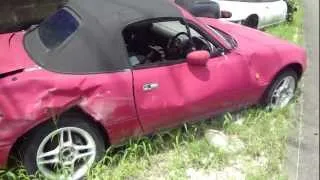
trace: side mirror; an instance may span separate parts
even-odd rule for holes
[[[200,51],[196,51],[190,52],[187,56],[187,60],[188,64],[192,65],[196,65],[205,66],[207,63],[210,57],[210,55],[208,51],[202,50],[198,50]]]
[[[231,18],[232,17],[232,13],[228,11],[224,11],[222,10],[221,12],[221,16],[219,17],[224,18]]]

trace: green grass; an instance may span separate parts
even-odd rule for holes
[[[229,114],[192,124],[186,124],[182,127],[159,133],[151,137],[143,137],[139,139],[131,140],[124,147],[110,147],[106,153],[105,157],[88,172],[88,179],[97,180],[103,179],[108,180],[139,179],[188,179],[187,172],[191,169],[209,174],[215,171],[222,170],[226,167],[231,167],[235,166],[235,160],[240,166],[241,172],[245,174],[246,179],[253,180],[286,179],[286,172],[283,166],[286,153],[286,144],[289,130],[294,127],[295,115],[295,103],[284,109],[270,112],[259,109],[251,109],[243,111],[239,113],[243,120],[242,124],[236,123],[234,115]],[[284,39],[300,44],[303,42],[302,33],[302,23],[303,11],[300,7],[292,23],[286,23],[266,29],[267,32]],[[215,129],[220,130],[231,137],[236,137],[242,140],[244,144],[244,148],[240,151],[235,153],[229,152],[216,148],[209,144],[205,137],[205,132],[210,129]],[[0,179],[43,179],[39,174],[33,177],[28,176],[23,168],[12,169],[0,171]],[[255,159],[265,159],[264,163],[257,165]]]
[[[266,33],[267,32],[283,39],[288,40],[301,45],[303,42],[303,35],[302,37],[303,31],[303,9],[300,2],[299,4],[298,2],[298,11],[294,14],[294,18],[293,22],[289,23],[290,22],[286,22],[278,26],[271,27],[266,29]],[[296,0],[298,1],[300,0]]]
[[[187,179],[186,172],[189,168],[207,171],[218,170],[229,165],[232,160],[249,158],[254,159],[263,156],[268,160],[265,166],[259,167],[255,167],[248,162],[248,164],[243,164],[248,179],[270,179],[271,176],[277,179],[283,176],[282,166],[286,151],[285,147],[289,128],[292,127],[292,119],[290,109],[294,108],[292,105],[287,108],[277,111],[271,112],[267,112],[257,109],[251,109],[240,113],[244,120],[242,125],[236,124],[232,115],[228,114],[223,117],[207,120],[191,125],[186,125],[168,132],[158,134],[154,137],[141,139],[132,141],[122,149],[111,148],[104,159],[93,168],[89,175],[89,179],[139,179],[153,179],[161,177],[164,179]],[[223,131],[230,136],[236,136],[245,142],[245,148],[239,152],[235,153],[226,152],[216,148],[209,144],[204,136],[204,132],[209,129],[218,129]]]

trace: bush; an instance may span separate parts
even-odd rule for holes
[[[286,20],[289,22],[292,22],[294,17],[294,13],[298,10],[298,4],[297,0],[285,0],[287,4],[287,8],[288,8]]]

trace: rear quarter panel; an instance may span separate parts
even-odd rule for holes
[[[34,127],[45,121],[49,120],[70,108],[77,106],[99,123],[108,131],[108,136],[112,143],[117,143],[127,136],[138,135],[142,131],[136,113],[133,95],[132,79],[132,75],[131,71],[106,74],[92,75],[77,75],[57,74],[36,68],[34,69],[27,69],[22,73],[6,78],[0,79],[0,125],[1,129],[0,134],[0,146],[12,145],[15,140]]]

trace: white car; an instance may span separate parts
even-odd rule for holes
[[[219,3],[221,12],[226,11],[232,13],[232,16],[228,18],[220,18],[226,20],[237,23],[240,23],[247,26],[260,29],[271,25],[278,24],[286,20],[287,14],[287,4],[285,0],[211,0]]]

